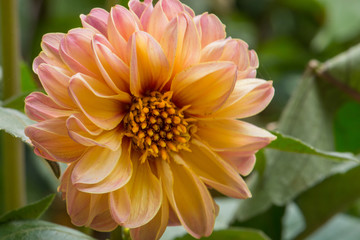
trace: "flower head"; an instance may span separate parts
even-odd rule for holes
[[[133,239],[159,239],[168,225],[183,225],[188,232],[195,237],[208,236],[212,231],[218,209],[207,188],[212,188],[228,196],[236,198],[249,198],[251,194],[241,176],[251,173],[255,160],[254,154],[275,138],[266,131],[238,119],[252,116],[263,110],[271,100],[274,92],[272,82],[255,78],[258,61],[256,54],[246,43],[238,39],[226,38],[224,26],[215,15],[206,13],[196,16],[190,8],[176,0],[160,0],[154,7],[151,0],[130,0],[129,9],[116,5],[109,12],[96,8],[87,15],[81,15],[82,28],[73,29],[65,34],[60,33],[48,34],[43,37],[41,54],[34,60],[33,69],[38,75],[47,95],[37,92],[33,93],[26,98],[26,114],[38,123],[25,129],[37,154],[49,160],[67,163],[68,167],[62,177],[59,189],[67,203],[67,210],[74,224],[80,226],[88,226],[99,231],[110,231],[120,225],[130,228]]]

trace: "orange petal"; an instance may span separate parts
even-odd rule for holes
[[[84,28],[89,28],[98,32],[104,35],[105,36],[107,36],[107,23],[109,15],[109,14],[106,10],[99,8],[93,8],[88,15],[85,15],[81,14],[80,16],[82,24]]]
[[[234,90],[231,94],[228,99],[225,103],[218,111],[213,114],[214,117],[221,118],[244,118],[252,116],[262,111],[270,102],[273,97],[274,93],[274,89],[272,86],[272,81],[266,81],[259,79],[244,79],[236,82]]]
[[[216,150],[233,151],[255,151],[268,145],[275,137],[267,131],[245,122],[231,119],[222,119],[212,120],[199,120],[197,123],[198,128],[196,134],[200,139],[209,144],[212,148]]]
[[[228,196],[236,198],[248,198],[252,196],[245,182],[235,170],[227,163],[202,143],[196,140],[193,140],[193,143],[190,147],[192,151],[191,153],[183,151],[180,155],[183,160],[186,164],[191,169],[208,185],[214,188],[218,191]]]
[[[159,210],[162,203],[163,196],[162,195],[162,190],[160,182],[153,173],[147,160],[141,164],[139,158],[133,158],[133,173],[132,177],[127,185],[125,186],[129,194],[131,205],[129,218],[124,222],[124,226],[130,228],[134,228],[139,227],[147,223],[152,219],[153,219]]]
[[[121,94],[116,94],[104,83],[82,74],[76,74],[71,79],[69,87],[69,91],[74,101],[88,118],[97,126],[106,130],[110,130],[116,127],[120,123],[126,112],[126,103],[129,103],[131,99],[129,95],[124,92]]]
[[[247,176],[253,170],[256,160],[255,153],[253,152],[246,153],[242,152],[238,152],[220,151],[222,152],[217,152],[220,156],[236,169],[237,172],[244,176]]]
[[[91,44],[91,40],[95,32],[89,29],[80,28],[70,30],[68,34],[61,40],[60,47],[60,54],[63,60],[67,65],[75,73],[82,73],[93,77],[97,77],[101,76],[96,64],[95,59],[92,52]]]
[[[57,118],[43,121],[34,125],[29,126],[25,129],[25,133],[31,140],[36,149],[35,148],[35,153],[47,159],[51,160],[55,160],[68,163],[75,161],[82,155],[87,148],[84,146],[73,141],[68,135],[66,127],[66,118]]]
[[[110,212],[112,217],[117,223],[121,225],[129,218],[131,206],[130,198],[128,192],[125,187],[124,187],[112,192],[110,192],[109,197]]]
[[[205,13],[201,15],[194,18],[194,20],[198,28],[199,34],[200,32],[202,46],[203,48],[210,43],[220,39],[224,39],[226,36],[225,27],[221,22],[217,16],[213,14],[212,14]]]
[[[129,87],[129,83],[130,73],[129,66],[124,63],[114,52],[115,51],[105,37],[99,35],[95,35],[92,44],[93,50],[96,58],[96,62],[106,82],[114,91],[118,93],[122,91],[123,92],[130,92]]]
[[[41,121],[53,118],[66,117],[74,113],[74,111],[70,109],[62,107],[57,104],[48,96],[42,93],[38,92],[34,92],[25,98],[25,111],[28,117],[33,120],[37,121]]]
[[[41,64],[38,68],[38,74],[42,85],[49,96],[58,104],[64,107],[72,108],[76,108],[76,106],[70,97],[67,89],[69,85],[70,76],[69,72],[61,68],[46,64]]]
[[[203,116],[211,113],[220,107],[226,100],[233,90],[236,79],[236,65],[230,62],[212,62],[208,63],[204,63],[193,66],[183,71],[176,75],[172,82],[171,89],[174,93],[173,98],[174,103],[179,107],[191,105],[186,111],[191,114]]]
[[[132,174],[132,163],[130,157],[129,143],[125,141],[122,145],[122,150],[121,155],[116,165],[112,171],[108,176],[98,183],[94,184],[76,184],[76,186],[80,191],[97,194],[102,193],[112,192],[124,186],[129,180]]]
[[[160,42],[167,56],[169,62],[173,68],[172,73],[174,75],[178,73],[182,70],[194,64],[199,62],[200,58],[201,43],[195,24],[189,15],[185,13],[181,13],[169,23]]]
[[[162,161],[156,163],[170,203],[172,207],[175,211],[180,221],[186,230],[193,236],[197,238],[210,235],[213,229],[215,221],[215,210],[212,198],[203,182],[190,170],[186,166],[177,164],[172,161],[169,163]]]
[[[145,32],[139,31],[134,34],[129,41],[131,44],[131,53],[130,76],[130,89],[132,93],[136,96],[140,96],[146,93],[144,92],[155,90],[153,91],[160,90],[164,86],[169,79],[170,69],[169,64],[165,55],[161,47],[152,37],[152,36]]]
[[[106,178],[113,171],[119,160],[123,149],[119,149],[115,151],[105,148],[95,146],[89,148],[79,159],[75,166],[71,177],[73,184],[83,183],[86,184],[93,184],[98,183]]]
[[[164,198],[160,209],[156,215],[151,221],[144,225],[138,228],[134,228],[130,230],[131,239],[136,240],[158,240],[163,234],[167,226],[169,217],[169,210],[168,201],[164,193]]]

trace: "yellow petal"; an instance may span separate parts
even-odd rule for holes
[[[255,151],[268,145],[275,137],[267,131],[245,122],[231,119],[222,119],[212,120],[199,120],[197,125],[198,127],[197,136],[203,141],[208,143],[212,148],[216,150],[249,151]]]
[[[160,45],[154,40],[152,36],[145,32],[140,31],[133,34],[129,41],[131,44],[131,53],[130,76],[130,89],[134,96],[139,96],[143,95],[148,91],[157,91],[161,89],[166,83],[169,79],[170,69],[169,64],[165,55]]]
[[[68,163],[75,161],[83,154],[87,147],[77,143],[71,139],[68,135],[66,127],[66,118],[56,118],[54,119],[46,120],[36,124],[30,126],[25,129],[26,136],[28,136],[35,147],[35,153],[44,158],[51,160],[55,160]]]
[[[130,214],[131,203],[130,200],[129,195],[125,187],[124,187],[109,193],[109,198],[110,212],[112,217],[117,223],[122,225],[128,218]]]
[[[141,227],[130,229],[131,239],[136,240],[156,240],[160,239],[160,238],[164,232],[167,226],[169,217],[169,210],[168,201],[165,194],[164,193],[164,198],[160,209],[156,215],[151,221]]]
[[[186,166],[177,164],[172,161],[168,164],[166,161],[157,162],[159,173],[164,184],[164,188],[168,197],[170,203],[177,215],[181,223],[188,232],[193,236],[197,238],[210,235],[213,229],[215,221],[215,210],[212,198],[203,182],[190,170]]]
[[[272,86],[272,81],[266,81],[259,79],[243,79],[243,80],[237,80],[234,90],[231,94],[228,99],[222,107],[216,112],[211,116],[218,118],[244,118],[252,116],[262,111],[270,102],[274,95],[274,89]]]
[[[153,173],[147,160],[141,164],[139,158],[133,158],[133,173],[132,177],[127,185],[125,186],[129,194],[131,205],[130,214],[129,218],[125,221],[124,226],[130,228],[134,228],[139,227],[147,223],[154,218],[158,211],[162,203],[163,196],[162,195],[162,190],[160,182]]]
[[[250,192],[246,184],[237,172],[227,163],[203,144],[196,140],[193,140],[193,143],[190,147],[192,151],[191,153],[184,151],[180,153],[181,158],[186,164],[191,169],[208,185],[214,188],[218,191],[228,196],[236,198],[247,198],[251,197]]]
[[[72,180],[73,184],[81,183],[90,184],[98,183],[108,176],[113,170],[118,162],[121,155],[122,149],[119,149],[115,151],[105,148],[95,146],[89,148],[79,160],[74,168],[72,175]]]
[[[50,97],[39,92],[34,92],[25,98],[25,112],[30,119],[37,121],[42,121],[48,119],[54,118],[65,117],[69,116],[75,112],[71,109],[60,106],[53,101]]]
[[[120,123],[124,116],[126,111],[126,103],[129,103],[131,98],[127,93],[116,94],[106,85],[102,82],[82,74],[76,74],[71,79],[69,87],[69,91],[74,101],[88,118],[97,126],[103,129],[110,130],[116,127]]]
[[[172,82],[171,89],[174,93],[173,98],[174,103],[179,107],[191,105],[186,111],[189,113],[200,116],[208,115],[220,107],[226,100],[233,90],[236,79],[236,65],[230,62],[211,62],[209,63],[204,63],[192,66],[176,75]]]
[[[129,180],[132,174],[132,163],[130,157],[130,153],[129,144],[127,141],[123,141],[121,154],[120,158],[112,171],[108,176],[98,183],[94,184],[76,184],[76,186],[80,191],[97,194],[101,193],[105,193],[115,191],[120,188],[124,186]]]
[[[118,224],[113,220],[109,211],[106,211],[100,214],[95,217],[94,218],[89,226],[91,228],[97,231],[104,232],[108,232],[113,231],[117,226],[118,228]]]

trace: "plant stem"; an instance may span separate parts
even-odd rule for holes
[[[0,0],[1,31],[2,41],[2,52],[3,82],[3,99],[5,100],[19,93],[20,89],[20,53],[18,15],[18,0]],[[2,160],[3,164],[2,168],[3,176],[4,192],[0,195],[4,196],[4,210],[7,211],[22,207],[26,202],[24,161],[23,154],[23,145],[21,141],[9,135],[4,133],[3,138]]]
[[[120,227],[118,227],[114,230],[111,233],[111,235],[110,240],[124,240],[123,235],[122,227],[118,226]]]

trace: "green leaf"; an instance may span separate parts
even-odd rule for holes
[[[52,194],[34,203],[28,205],[22,208],[15,210],[12,211],[1,216],[0,217],[0,224],[2,223],[11,221],[16,220],[23,220],[36,219],[40,218],[42,214],[46,211],[53,201],[56,194]]]
[[[304,154],[309,154],[323,157],[327,159],[330,159],[340,161],[360,161],[353,154],[349,153],[331,152],[327,151],[323,151],[315,148],[294,137],[287,136],[278,132],[273,132],[271,133],[278,137],[277,138],[276,140],[270,143],[267,147],[269,148],[287,152],[299,153]]]
[[[230,228],[230,229],[215,231],[210,235],[212,236],[200,238],[202,240],[225,240],[223,239],[230,240],[270,240],[270,238],[265,235],[265,234],[258,230],[246,228]],[[185,236],[180,238],[176,238],[176,240],[191,240],[196,239],[189,235],[185,235]]]
[[[31,120],[24,114],[16,110],[5,108],[0,107],[0,129],[5,131],[10,134],[18,138],[19,138],[23,141],[28,143],[28,139],[24,132],[25,127],[26,127],[37,122]]]
[[[302,212],[306,222],[307,227],[301,235],[302,237],[307,236],[336,214],[352,204],[360,197],[360,183],[359,179],[360,173],[360,166],[357,166],[344,173],[340,173],[332,176],[324,180],[324,181],[303,193],[295,200]]]
[[[20,66],[21,74],[21,88],[22,92],[28,92],[33,91],[37,89],[37,87],[32,77],[32,73],[27,64],[23,62],[22,61]]]
[[[94,240],[94,239],[78,231],[65,227],[55,224],[44,221],[38,220],[26,220],[22,221],[15,221],[3,224],[0,224],[0,240],[26,240],[30,239],[43,240],[79,240]]]

